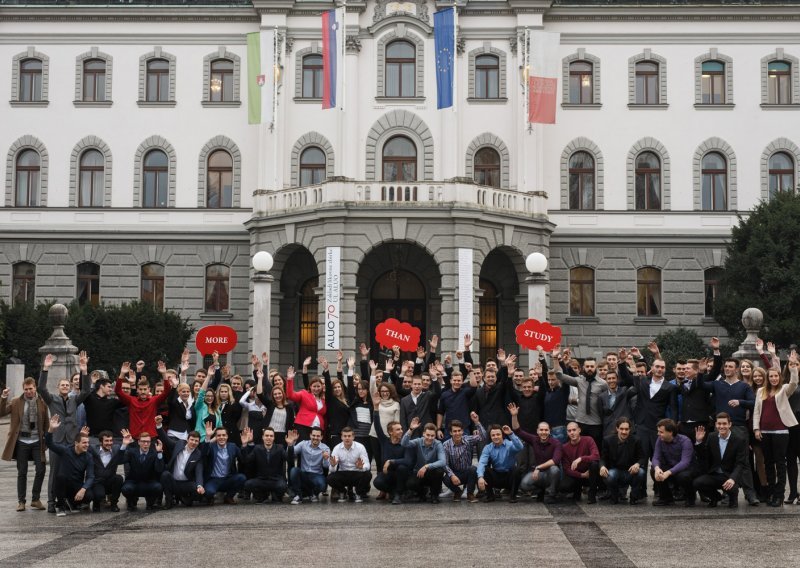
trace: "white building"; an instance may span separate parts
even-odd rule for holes
[[[349,351],[372,337],[375,323],[393,315],[443,337],[444,350],[455,350],[462,332],[472,327],[484,356],[513,343],[516,323],[528,316],[528,278],[524,258],[536,250],[549,257],[548,316],[581,355],[642,342],[671,326],[684,325],[707,337],[723,333],[707,312],[726,239],[737,218],[776,188],[795,188],[800,166],[800,3],[790,2],[735,4],[510,0],[469,1],[459,8],[457,111],[437,110],[431,12],[450,4],[422,0],[347,2],[346,110],[320,109],[320,12],[333,3],[285,0],[27,4],[0,0],[0,76],[7,77],[10,99],[0,114],[0,148],[6,149],[5,196],[0,212],[0,296],[8,301],[47,299],[117,302],[143,297],[189,316],[197,327],[215,322],[233,326],[249,349],[253,322],[250,256],[260,249],[274,254],[269,351],[283,367],[322,347],[326,247],[339,247],[341,255],[340,346]],[[561,103],[555,125],[526,125],[521,77],[522,35],[539,29],[561,32]],[[247,125],[247,32],[278,28],[282,69],[276,129]],[[244,366],[248,357],[242,348],[233,361]]]

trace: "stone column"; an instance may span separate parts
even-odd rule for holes
[[[528,318],[536,319],[540,321],[547,321],[547,305],[546,296],[548,280],[547,275],[543,273],[541,274],[532,274],[525,279],[528,286]]]
[[[259,354],[264,351],[271,353],[271,347],[270,343],[271,335],[272,305],[272,284],[275,278],[266,272],[255,272],[252,278],[254,291],[253,300],[253,314],[251,348],[250,352]]]
[[[763,323],[763,314],[758,308],[748,308],[743,312],[742,319],[742,324],[748,334],[737,350],[732,356],[737,360],[748,359],[754,362],[755,365],[761,366],[762,362],[755,347],[756,340]]]
[[[55,391],[59,381],[65,378],[69,379],[78,369],[77,358],[78,348],[74,346],[64,332],[64,327],[68,314],[68,309],[63,304],[54,304],[49,311],[49,316],[54,331],[39,350],[43,362],[46,354],[53,354],[56,359],[48,374],[48,390]]]

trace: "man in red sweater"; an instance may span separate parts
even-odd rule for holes
[[[137,398],[122,391],[123,383],[130,370],[130,362],[124,362],[115,386],[115,392],[120,401],[129,408],[129,429],[132,436],[137,439],[141,433],[146,432],[154,437],[156,431],[155,418],[158,408],[167,398],[172,389],[171,381],[164,381],[164,390],[157,396],[151,397],[149,381],[143,377],[137,385]]]
[[[589,490],[587,503],[592,504],[596,503],[596,497],[599,480],[599,463],[600,457],[598,449],[593,439],[589,436],[581,436],[581,430],[577,422],[569,422],[567,426],[568,442],[562,445],[562,458],[561,465],[564,476],[561,481],[560,491],[566,493],[572,493],[576,502],[580,500],[581,490],[584,485],[588,485]]]

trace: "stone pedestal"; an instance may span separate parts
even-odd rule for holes
[[[22,364],[6,364],[6,370],[5,385],[10,391],[9,397],[12,398],[22,394],[22,386],[25,376],[25,366]]]
[[[763,323],[763,314],[758,308],[748,308],[743,312],[742,319],[742,324],[747,333],[745,340],[739,345],[739,350],[732,354],[733,358],[740,360],[747,359],[753,361],[755,365],[762,366],[762,362],[759,356],[755,346],[758,335]]]
[[[49,317],[54,329],[52,333],[43,346],[38,349],[43,361],[47,354],[55,355],[55,361],[48,372],[48,390],[55,392],[59,381],[64,378],[70,379],[73,374],[78,371],[78,348],[74,346],[64,332],[64,325],[69,312],[63,304],[54,304],[49,311]]]

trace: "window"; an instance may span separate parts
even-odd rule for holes
[[[704,313],[706,317],[714,317],[714,304],[718,295],[719,289],[719,284],[722,274],[722,269],[718,267],[713,267],[704,271],[704,301],[705,309]]]
[[[702,157],[702,168],[701,172],[702,180],[702,210],[723,211],[727,209],[727,161],[722,155],[716,152],[711,152]]]
[[[101,102],[106,100],[106,61],[99,59],[88,59],[83,64],[83,87],[82,94],[84,102]]]
[[[479,328],[480,360],[484,362],[491,358],[495,358],[498,347],[498,326],[499,300],[497,288],[488,280],[481,278],[479,281],[479,286],[483,293],[479,301]]]
[[[234,62],[227,59],[217,59],[210,62],[210,67],[209,101],[213,102],[234,101]]]
[[[34,207],[39,205],[41,163],[39,154],[35,150],[27,149],[18,154],[16,162],[16,183],[15,206],[20,207]]]
[[[20,262],[13,265],[12,301],[12,305],[18,305],[24,303],[33,303],[35,299],[35,265],[27,262]]]
[[[324,182],[326,178],[326,156],[323,150],[315,146],[311,146],[302,151],[300,158],[300,186],[305,186]]]
[[[318,279],[314,277],[305,282],[300,291],[299,312],[299,340],[298,340],[300,355],[298,359],[298,364],[302,364],[302,361],[307,357],[315,357],[318,352],[319,308],[319,303],[318,298],[314,290],[318,283]]]
[[[638,210],[661,210],[661,165],[658,156],[652,152],[643,152],[636,157],[635,174],[635,208]]]
[[[223,150],[216,150],[209,156],[207,164],[207,202],[206,204],[208,208],[228,208],[232,207],[233,199],[233,160],[230,154]]]
[[[302,63],[302,98],[322,98],[323,84],[323,63],[322,56],[318,54],[303,56]]]
[[[593,210],[595,207],[595,170],[593,157],[587,152],[580,151],[573,154],[569,160],[569,208],[575,210]]]
[[[725,97],[725,64],[720,61],[706,61],[702,63],[701,82],[701,98],[702,104],[723,104],[726,102]]]
[[[151,263],[141,266],[141,301],[148,303],[159,309],[163,309],[164,305],[165,273],[164,266],[156,263]]]
[[[165,102],[170,100],[170,64],[168,60],[164,59],[152,59],[146,62],[146,102]]]
[[[635,100],[636,104],[659,104],[659,64],[651,61],[636,62],[635,69]]]
[[[593,67],[592,63],[585,61],[576,61],[569,64],[569,103],[574,104],[589,104],[593,103]]]
[[[37,102],[43,100],[42,94],[43,64],[41,60],[37,59],[25,59],[20,62],[19,85],[19,101],[24,102]]]
[[[588,267],[575,267],[570,270],[570,316],[592,317],[595,315],[594,302],[595,293],[594,270]]]
[[[475,97],[483,99],[494,99],[499,98],[500,64],[498,57],[493,55],[481,55],[476,57],[475,62]]]
[[[78,264],[77,272],[76,299],[80,305],[85,305],[89,303],[94,306],[99,305],[100,299],[99,287],[100,267],[98,264],[90,262]]]
[[[151,150],[145,155],[143,168],[144,186],[143,208],[162,208],[168,206],[168,177],[169,173],[168,160],[166,153],[160,150]]]
[[[795,187],[794,173],[795,167],[793,159],[786,152],[778,152],[769,157],[769,194],[772,198],[777,192],[790,192],[794,191]]]
[[[383,148],[383,181],[415,181],[417,178],[417,156],[416,147],[411,140],[403,136],[396,136],[388,140]]]
[[[230,268],[222,264],[213,264],[206,267],[205,304],[205,308],[206,312],[226,312],[229,308],[229,288]]]
[[[410,41],[392,41],[386,48],[385,69],[385,97],[414,97],[416,93],[415,79],[416,73],[416,56],[415,47]]]
[[[784,61],[773,61],[768,64],[768,104],[791,104],[792,100],[791,85],[791,63]]]
[[[484,147],[477,151],[474,158],[474,179],[477,184],[498,188],[501,187],[501,163],[500,156],[495,149],[488,147]]]
[[[91,149],[84,152],[81,156],[79,164],[79,207],[101,207],[103,204],[104,190],[104,165],[105,159],[102,153],[95,149]]]
[[[658,268],[647,267],[638,269],[637,274],[637,315],[645,317],[653,317],[661,315],[661,272]]]

